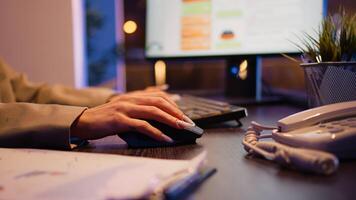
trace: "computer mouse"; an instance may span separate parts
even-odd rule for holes
[[[129,148],[137,148],[158,147],[162,147],[182,145],[189,144],[196,144],[196,139],[201,137],[204,131],[204,130],[196,126],[184,129],[177,129],[162,123],[155,121],[148,121],[151,125],[160,130],[166,135],[173,139],[174,141],[173,143],[158,141],[144,134],[140,133],[136,131],[130,131],[118,134],[118,136],[122,139],[128,144]]]

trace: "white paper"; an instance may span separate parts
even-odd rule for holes
[[[197,168],[205,158],[205,153],[190,161],[184,160],[169,160],[102,154],[70,152],[28,149],[14,149],[0,148],[0,199],[127,199],[143,197],[151,193],[160,182],[173,175],[188,169]]]

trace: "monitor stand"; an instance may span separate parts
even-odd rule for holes
[[[225,92],[226,97],[231,97],[242,98],[247,100],[249,99],[255,102],[260,102],[262,99],[262,82],[261,56],[235,56],[233,57],[227,58],[226,65]]]

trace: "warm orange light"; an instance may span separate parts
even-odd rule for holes
[[[137,25],[136,22],[132,21],[133,20],[129,20],[125,22],[123,26],[123,29],[125,33],[130,34],[134,33],[137,29]]]
[[[166,82],[166,65],[164,61],[160,60],[156,61],[154,66],[155,72],[155,78],[156,84],[157,86],[164,85]]]
[[[248,69],[247,71],[248,67],[248,63],[247,60],[245,60],[240,64],[239,69],[238,78],[239,76],[241,80],[245,80],[246,79],[248,74]]]

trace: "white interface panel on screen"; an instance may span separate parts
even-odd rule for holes
[[[287,53],[297,52],[298,50],[294,43],[301,44],[299,37],[304,33],[314,34],[318,28],[323,17],[324,8],[323,6],[324,0],[213,0],[148,0],[147,5],[146,50],[147,57],[163,57],[210,56],[248,54],[264,54]]]

